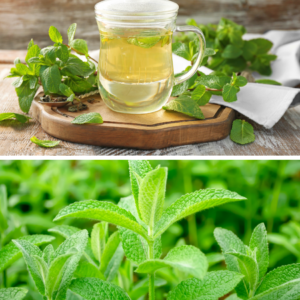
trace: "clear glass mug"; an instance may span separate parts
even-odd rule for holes
[[[100,49],[98,69],[99,75],[99,88],[102,99],[109,108],[120,113],[139,114],[150,113],[160,110],[167,102],[171,94],[173,86],[188,80],[195,74],[203,57],[205,48],[205,40],[203,34],[199,28],[192,26],[175,26],[179,7],[176,3],[166,0],[105,0],[95,5],[96,18],[100,33]],[[187,73],[175,78],[174,73],[172,55],[172,36],[175,31],[196,33],[200,41],[200,50],[196,61],[192,67]]]

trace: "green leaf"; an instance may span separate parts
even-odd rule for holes
[[[74,49],[77,53],[85,55],[88,55],[88,49],[87,42],[85,40],[81,39],[77,39],[73,40],[70,44],[70,47]]]
[[[266,273],[269,265],[269,253],[267,237],[267,232],[264,223],[260,223],[254,230],[251,237],[250,244],[249,243],[250,248],[253,252],[256,251],[256,259],[259,269],[259,280],[261,280]]]
[[[34,89],[30,89],[30,83],[29,81],[23,82],[21,86],[15,89],[18,97],[20,107],[23,112],[28,113],[31,106],[31,104],[37,91],[38,87],[37,87]]]
[[[54,47],[49,47],[47,52],[45,54],[45,62],[46,64],[51,66],[51,65],[55,64],[56,60],[56,56],[57,48],[53,46]]]
[[[234,121],[232,127],[230,135],[231,140],[239,144],[243,144],[242,145],[254,142],[255,141],[255,137],[254,132],[252,125],[247,122],[243,120],[239,120],[239,119]]]
[[[12,242],[9,243],[0,250],[0,258],[1,256],[0,265],[0,272],[1,272],[6,269],[13,263],[17,260],[22,257],[22,254],[18,247]],[[20,237],[17,241],[21,240],[22,241],[27,241],[35,245],[39,246],[44,244],[49,243],[54,240],[54,237],[53,237],[46,235],[32,235],[30,236],[26,236]]]
[[[85,218],[97,220],[104,221],[120,226],[127,228],[143,236],[147,239],[148,236],[146,230],[140,225],[136,221],[133,215],[127,211],[110,202],[91,200],[87,200],[85,201],[77,202],[70,205],[62,209],[59,213],[54,220],[55,221],[69,217],[81,218]]]
[[[54,255],[54,249],[52,245],[50,244],[46,246],[43,252],[43,256],[42,257],[47,264],[47,265],[51,266],[50,265],[53,259]]]
[[[108,223],[104,222],[101,222],[94,225],[93,228],[91,235],[91,245],[93,253],[98,262],[100,262],[105,246],[106,242],[106,238],[108,227]]]
[[[238,259],[233,256],[226,254],[228,252],[235,251],[242,254],[246,254],[246,248],[242,241],[233,233],[231,231],[221,228],[216,228],[214,231],[214,235],[218,243],[221,248],[224,255],[226,264],[229,271],[238,272],[240,272],[239,265],[237,260]],[[248,293],[243,282],[241,282],[236,288],[237,294],[243,299],[248,299]]]
[[[52,41],[56,43],[63,43],[63,39],[60,33],[54,26],[50,26],[49,31],[49,36]]]
[[[172,49],[173,53],[179,56],[184,58],[189,61],[191,61],[193,57],[194,53],[192,53],[190,52],[190,48],[189,44],[185,43],[177,42],[172,44]]]
[[[71,123],[74,124],[102,124],[103,122],[103,120],[100,114],[96,112],[91,112],[93,113],[89,113],[80,115],[73,120],[72,121]]]
[[[73,78],[67,78],[64,82],[65,85],[69,86],[71,90],[75,93],[80,93],[78,94],[86,93],[92,90],[93,90],[93,86],[91,84],[88,80],[88,79],[76,77],[71,77]]]
[[[29,85],[30,89],[35,89],[36,86],[38,82],[38,78],[36,76],[32,76],[34,77],[31,77],[29,81]]]
[[[41,275],[42,280],[45,285],[47,274],[48,276],[48,266],[47,264],[42,257],[35,255],[33,255],[32,258],[35,262],[40,275]]]
[[[34,135],[30,140],[37,145],[41,147],[48,148],[52,148],[58,145],[59,145],[60,141],[41,140],[37,139]]]
[[[206,91],[206,89],[204,85],[198,85],[193,91],[191,97],[192,99],[198,103],[198,99],[199,101],[205,93]]]
[[[268,273],[263,280],[257,290],[254,299],[279,299],[288,300],[297,299],[300,295],[300,263],[296,264],[293,264],[280,267]],[[297,291],[297,297],[292,299],[293,287],[298,286],[293,290]],[[279,295],[283,298],[274,298],[275,295]],[[267,293],[268,297],[261,297]],[[262,295],[259,297],[256,295]]]
[[[40,69],[40,76],[42,84],[44,88],[45,92],[56,93],[59,91],[59,87],[62,79],[59,69],[57,65],[53,65],[53,66]]]
[[[69,57],[69,51],[67,46],[63,44],[61,44],[57,47],[56,52],[56,54],[59,59],[63,62],[64,62],[64,63],[68,61]]]
[[[228,59],[234,59],[238,57],[242,54],[242,50],[238,47],[234,45],[229,44],[229,45],[226,46],[223,53],[222,52],[222,57]]]
[[[74,277],[78,278],[82,278],[89,277],[98,278],[103,280],[107,280],[106,279],[102,272],[93,264],[86,261],[81,261],[78,266],[75,273],[74,272]]]
[[[258,55],[260,54],[264,54],[270,51],[273,45],[273,43],[268,40],[261,38],[256,38],[258,39],[254,39],[250,40],[251,42],[256,44],[257,48],[256,54]]]
[[[229,32],[228,36],[230,40],[231,43],[235,46],[239,48],[243,47],[244,43],[244,40],[242,38],[243,33],[241,31],[235,30],[231,30],[233,31]]]
[[[29,68],[24,64],[20,63],[18,63],[17,65],[16,63],[16,68],[17,72],[21,75],[26,75],[31,73]]]
[[[115,278],[118,273],[119,269],[124,258],[124,251],[123,251],[121,243],[120,243],[108,264],[104,273],[104,275],[107,281],[111,282],[114,281]]]
[[[16,88],[21,86],[23,82],[23,75],[22,77],[18,77],[12,84],[12,86],[14,86]]]
[[[61,280],[63,275],[64,269],[67,263],[67,262],[72,255],[74,255],[73,253],[69,253],[57,257],[57,258],[53,260],[49,268],[48,277],[47,275],[46,282],[46,294],[49,298],[50,299],[55,299],[56,294],[59,288]]]
[[[240,87],[242,87],[246,85],[247,85],[248,82],[246,78],[242,76],[238,76],[235,82],[236,85]]]
[[[27,47],[27,51],[28,50],[34,45],[34,43],[33,39],[31,39]]]
[[[135,177],[134,173],[138,175],[142,178],[144,178],[148,172],[149,172],[153,169],[152,168],[149,162],[145,160],[130,160],[129,163],[129,169],[131,184],[132,193],[134,197],[135,202],[135,206],[137,210],[139,217],[141,218],[140,212],[138,210],[139,204],[138,206],[139,186],[136,176]]]
[[[229,76],[223,76],[207,75],[203,75],[199,77],[198,76],[197,83],[198,83],[212,89],[223,89],[223,88],[225,85],[230,83],[231,79]]]
[[[60,91],[63,95],[68,97],[74,94],[72,90],[66,85],[62,83],[60,83],[59,88]]]
[[[235,272],[225,271],[216,271],[207,273],[203,280],[195,278],[190,279],[183,281],[172,291],[168,294],[167,300],[199,300],[197,299],[213,300],[218,299],[224,296],[233,290],[243,277],[242,275]]]
[[[208,91],[206,91],[203,96],[199,99],[195,100],[199,106],[203,106],[207,104],[210,100],[212,95],[212,93]]]
[[[198,104],[188,96],[182,95],[169,102],[162,108],[166,110],[178,112],[198,119],[205,119],[205,118]]]
[[[193,87],[197,78],[197,74],[194,74],[191,78],[185,81],[184,82],[174,86],[172,92],[171,96],[174,97],[179,96],[184,93],[187,89],[189,89]],[[189,67],[186,69],[188,70],[181,73],[175,75],[175,77],[181,76],[183,74],[187,73],[187,71],[191,68]]]
[[[68,40],[69,46],[72,41],[73,41],[75,34],[77,26],[77,25],[78,24],[74,23],[69,26],[71,27],[69,27],[67,32],[68,36]]]
[[[14,113],[13,113],[1,113],[0,116],[0,122],[4,120],[11,119],[15,119],[20,122],[23,123],[25,123],[29,121],[30,117],[20,114]]]
[[[127,39],[127,42],[130,44],[144,48],[148,49],[156,45],[161,39],[161,37],[159,36],[154,36],[152,37],[134,37]]]
[[[0,300],[22,300],[26,295],[28,291],[24,288],[3,288],[5,289],[0,289]]]
[[[156,222],[158,222],[161,217],[164,207],[164,202],[166,189],[167,177],[168,173],[166,168],[160,168],[149,172],[146,175],[142,180],[139,189],[138,205],[142,220],[152,229],[153,229]]]
[[[239,91],[239,89],[235,86],[230,84],[226,84],[223,88],[222,94],[224,101],[228,102],[232,102],[237,101],[237,94]]]
[[[86,77],[94,73],[94,71],[90,66],[88,62],[84,62],[79,58],[71,54],[67,62],[66,67],[63,68],[62,71],[64,70],[71,73],[71,74],[81,76]]]
[[[244,279],[245,285],[249,296],[254,294],[258,285],[259,281],[259,270],[258,265],[255,260],[251,257],[244,254],[239,253],[235,252],[228,252],[225,254],[231,255],[237,258],[238,263],[240,272],[242,274],[245,276]]]
[[[54,255],[53,254],[54,259],[62,255],[66,254],[75,249],[80,253],[83,252],[86,247],[88,240],[88,234],[87,230],[80,230],[69,237],[55,250]]]
[[[75,94],[72,94],[72,95],[68,97],[66,101],[69,102],[73,102],[75,97]]]
[[[257,80],[254,82],[261,84],[277,85],[279,86],[283,85],[281,83],[274,80],[266,79],[259,79],[261,80]]]
[[[157,224],[155,231],[155,237],[161,235],[170,225],[179,220],[197,212],[213,207],[221,205],[226,203],[239,201],[247,199],[243,197],[234,192],[229,191],[220,189],[204,189],[188,194],[184,195],[176,201],[169,207],[164,211],[162,216],[160,220]]]
[[[257,52],[258,48],[258,47],[255,42],[251,41],[244,41],[244,44],[242,49],[243,51],[243,57],[248,61],[252,60],[252,59]]]
[[[73,280],[70,286],[70,290],[87,300],[105,299],[106,300],[130,300],[130,299],[123,289],[111,283],[94,278],[81,278]]]
[[[29,272],[32,277],[39,292],[43,295],[45,295],[45,285],[43,280],[42,275],[40,272],[39,267],[36,262],[36,261],[33,256],[37,256],[41,258],[42,258],[42,251],[36,246],[25,240],[13,240],[13,242],[19,249],[22,253],[27,266]]]
[[[203,278],[206,273],[208,268],[208,264],[207,260],[205,256],[197,247],[184,245],[177,247],[173,248],[163,260],[153,259],[147,260],[139,265],[135,272],[140,273],[152,273],[159,269],[166,267],[172,267],[178,269],[179,271],[187,273],[195,277],[199,278]]]

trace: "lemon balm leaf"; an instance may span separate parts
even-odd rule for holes
[[[48,148],[52,148],[58,145],[59,145],[60,141],[41,140],[37,139],[34,135],[30,140],[37,145],[41,147]]]

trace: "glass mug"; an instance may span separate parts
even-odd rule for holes
[[[158,111],[166,104],[171,94],[173,86],[188,80],[195,74],[203,57],[205,48],[205,39],[200,29],[194,26],[176,26],[176,20],[179,7],[176,3],[166,0],[106,0],[96,4],[95,9],[96,18],[100,33],[100,49],[98,69],[99,75],[99,90],[102,98],[107,106],[116,112],[132,114],[143,114]],[[196,61],[192,67],[187,73],[175,78],[174,73],[172,55],[172,36],[175,31],[196,33],[200,41],[200,50]]]

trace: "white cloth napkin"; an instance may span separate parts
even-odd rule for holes
[[[210,101],[212,103],[228,106],[268,129],[272,128],[281,118],[289,108],[300,104],[300,89],[292,88],[300,83],[300,30],[296,31],[282,31],[274,30],[262,35],[256,34],[247,34],[243,36],[245,40],[262,37],[272,41],[274,45],[271,51],[278,56],[277,60],[272,63],[272,69],[273,73],[270,77],[262,76],[257,73],[252,74],[257,79],[272,79],[281,82],[284,86],[278,86],[252,83],[248,83],[238,94],[238,101],[231,103],[224,102],[222,97],[213,95]],[[191,64],[186,60],[173,54],[174,69],[175,73],[179,73]],[[213,71],[205,67],[199,69],[207,75]],[[99,51],[94,51],[90,54],[98,61]]]

